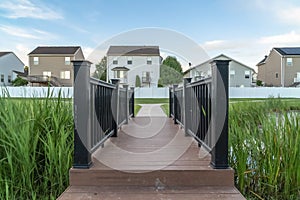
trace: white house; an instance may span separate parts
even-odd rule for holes
[[[15,71],[24,72],[24,63],[12,52],[0,52],[0,86],[7,86],[11,85],[13,80],[17,77],[17,74],[12,71]]]
[[[254,69],[246,65],[245,65],[238,61],[223,54],[220,55],[215,57],[205,62],[193,67],[186,71],[184,77],[191,77],[192,81],[196,81],[202,78],[206,78],[211,76],[211,66],[210,62],[214,60],[232,60],[229,64],[229,86],[232,87],[251,87],[253,84],[253,76],[255,73]]]
[[[162,59],[160,55],[160,51],[158,46],[110,46],[107,53],[107,80],[118,78],[121,84],[128,84],[131,88],[131,86],[135,86],[137,76],[139,76],[141,83],[141,87],[157,87],[160,74],[160,66]]]

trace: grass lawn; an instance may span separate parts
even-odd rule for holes
[[[135,100],[135,115],[137,114],[141,107],[141,106],[137,104],[162,104],[162,106],[161,107],[168,117],[169,113],[169,99],[167,98],[138,98],[136,99]]]

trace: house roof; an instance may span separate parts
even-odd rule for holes
[[[136,56],[143,55],[160,56],[160,51],[158,46],[110,46],[107,52],[107,55],[111,55],[128,56]]]
[[[235,62],[240,64],[241,65],[242,65],[247,68],[253,71],[254,72],[256,71],[252,68],[236,60],[231,58],[231,57],[224,55],[226,54],[221,54],[219,55],[214,57],[206,61],[191,68],[185,71],[184,74],[188,73],[190,70],[195,69],[195,68],[200,66],[204,64],[212,62],[214,60],[218,59],[220,57],[226,57],[228,60],[235,61]]]
[[[28,55],[41,54],[74,54],[82,47],[78,46],[45,46],[41,47],[42,46],[38,47],[28,54]]]
[[[13,53],[11,52],[0,52],[0,57],[1,57],[8,54]]]
[[[129,68],[125,67],[115,67],[110,70],[114,71],[129,71]]]
[[[300,55],[300,47],[285,47],[281,48],[274,48],[276,51],[282,55]]]
[[[259,65],[265,64],[266,59],[267,61],[268,56],[266,55],[263,60],[262,60],[255,66],[261,66]]]

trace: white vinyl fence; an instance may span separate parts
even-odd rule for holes
[[[44,98],[48,96],[55,98],[59,97],[59,95],[63,98],[72,98],[73,96],[73,87],[49,87],[51,88],[45,87],[0,87],[0,95],[1,97],[5,96],[6,97],[8,96],[16,98]]]
[[[229,90],[229,97],[232,98],[265,98],[272,97],[291,98],[300,98],[300,88],[293,88],[273,87],[249,87],[239,88],[231,87]]]
[[[60,92],[61,97],[66,98],[73,98],[73,87],[49,87],[51,88],[43,87],[0,87],[0,97],[7,96],[18,98],[45,98],[48,94],[48,89],[50,92],[50,96],[56,98],[58,97]],[[252,88],[248,87],[240,88],[231,87],[229,90],[229,98],[266,98],[271,97],[294,98],[300,98],[300,88],[291,88],[269,87],[260,87]],[[135,98],[169,98],[169,88],[135,88]]]

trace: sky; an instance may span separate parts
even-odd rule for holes
[[[255,69],[255,65],[275,47],[300,46],[300,0],[253,0],[249,1],[233,0],[174,0],[170,1],[164,0],[92,0],[88,1],[64,0],[53,0],[49,1],[41,0],[0,0],[0,51],[13,51],[27,66],[28,62],[28,53],[38,46],[81,46],[86,58],[100,46],[111,41],[111,45],[126,44],[130,45],[130,40],[123,37],[125,33],[152,28],[159,30],[176,33],[187,38],[192,41],[205,51],[210,58],[223,53]],[[170,41],[173,46],[169,46],[168,51],[163,53],[163,57],[167,56],[174,46],[180,48],[186,44],[182,41],[164,35],[165,39]],[[153,45],[160,45],[161,38],[156,40],[156,35],[147,34],[144,41],[139,39],[140,45],[151,45],[149,41],[153,42]],[[111,39],[122,35],[123,41]],[[99,60],[105,54],[105,50],[99,53]],[[191,65],[197,65],[201,61],[193,60]],[[185,58],[184,69],[189,60]],[[196,52],[191,50],[187,54]],[[176,54],[180,57],[189,57]]]

